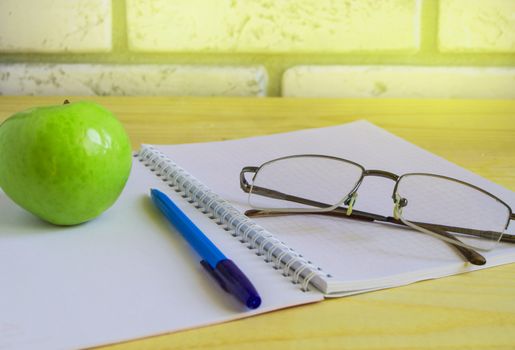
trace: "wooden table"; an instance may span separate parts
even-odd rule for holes
[[[515,349],[515,264],[476,272],[380,291],[288,309],[233,322],[110,346],[109,349],[177,349],[181,348],[238,349],[262,348],[273,349],[324,349],[339,348],[366,349],[389,348],[424,349],[490,348]],[[73,101],[84,99],[95,100],[113,111],[126,126],[135,149],[141,143],[183,143],[220,140],[339,124],[364,118],[430,151],[515,191],[515,101],[492,100],[484,101],[456,100],[415,100],[236,98],[66,97]],[[62,103],[64,97],[0,97],[0,121],[17,111],[34,106]]]

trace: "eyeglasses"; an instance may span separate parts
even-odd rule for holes
[[[515,243],[515,236],[505,233],[511,220],[515,220],[515,216],[509,206],[500,199],[486,191],[471,184],[450,177],[425,173],[410,173],[400,176],[384,170],[367,170],[359,164],[345,159],[323,155],[293,155],[269,161],[259,166],[247,166],[242,169],[240,175],[240,188],[249,194],[248,201],[253,210],[248,210],[245,214],[250,217],[257,217],[298,214],[308,214],[327,215],[363,221],[386,223],[405,226],[430,235],[449,243],[469,262],[476,265],[486,264],[486,259],[475,250],[491,250],[499,241]],[[396,181],[392,196],[394,205],[393,216],[385,216],[353,209],[357,199],[360,186],[366,176],[377,176]],[[253,174],[251,184],[247,178],[247,174]]]

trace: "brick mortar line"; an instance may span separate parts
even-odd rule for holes
[[[220,63],[226,64],[245,65],[252,64],[257,65],[275,61],[279,62],[287,60],[293,65],[342,64],[374,64],[381,65],[426,64],[433,65],[463,63],[480,64],[490,65],[496,62],[504,62],[508,65],[515,66],[515,53],[487,52],[463,53],[420,52],[415,54],[383,53],[379,58],[376,54],[371,57],[370,53],[314,54],[280,54],[206,53],[153,53],[112,51],[107,53],[32,53],[28,52],[10,53],[0,53],[0,63],[113,63],[186,64],[203,64],[216,65]]]
[[[422,1],[421,7],[420,22],[419,28],[420,32],[420,53],[439,53],[438,42],[438,27],[439,5],[438,1],[434,0],[419,0]]]
[[[120,54],[129,52],[128,46],[128,42],[126,10],[126,5],[125,0],[111,0],[112,22],[112,26],[111,31],[113,47],[112,48],[112,53],[120,53]]]

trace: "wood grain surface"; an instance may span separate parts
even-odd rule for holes
[[[237,321],[112,345],[105,349],[257,349],[377,349],[392,348],[417,349],[515,349],[515,263],[481,271],[374,292],[278,311]],[[73,101],[86,99],[96,101],[113,111],[126,127],[135,149],[141,143],[185,143],[223,140],[297,130],[304,128],[335,125],[359,119],[366,119],[407,140],[504,186],[515,191],[515,101],[490,100],[306,99],[263,98],[78,97],[77,97],[65,97]],[[0,122],[18,111],[31,107],[63,103],[64,97],[26,97],[0,96]]]

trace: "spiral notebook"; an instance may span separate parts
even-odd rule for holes
[[[515,247],[502,244],[495,250],[484,254],[489,262],[482,267],[468,265],[446,244],[431,237],[394,227],[319,216],[286,216],[250,220],[242,214],[248,208],[247,195],[239,188],[239,171],[245,166],[253,166],[281,156],[311,153],[326,154],[359,161],[364,167],[387,170],[398,174],[415,171],[438,173],[462,179],[488,190],[515,208],[514,193],[413,145],[365,121],[360,121],[339,126],[230,141],[179,145],[144,145],[136,152],[130,178],[119,200],[102,216],[86,224],[68,228],[59,228],[44,224],[16,206],[0,190],[0,274],[2,281],[0,292],[0,348],[17,349],[33,348],[44,349],[79,348],[100,345],[218,323],[301,304],[320,301],[327,297],[341,296],[408,284],[413,282],[465,272],[515,261]],[[212,241],[245,272],[262,296],[263,304],[259,309],[248,311],[224,292],[203,270],[195,253],[179,235],[173,232],[149,201],[149,188],[157,188],[167,193]],[[362,184],[357,209],[391,216],[391,183],[375,177]]]
[[[250,208],[247,194],[241,190],[238,175],[244,166],[257,166],[269,160],[295,154],[326,154],[356,161],[369,169],[382,169],[398,174],[417,172],[437,173],[464,180],[487,190],[501,198],[513,207],[515,203],[514,193],[407,142],[365,121],[359,121],[340,126],[238,140],[200,144],[150,146],[144,145],[140,154],[144,163],[199,210],[211,216],[213,220],[261,257],[268,264],[303,289],[310,285],[323,293],[325,297],[343,296],[416,282],[425,279],[441,277],[515,261],[515,244],[501,244],[494,251],[482,252],[488,263],[482,266],[468,264],[445,243],[433,237],[394,226],[360,222],[338,218],[308,215],[279,216],[249,220],[241,213]],[[356,209],[388,216],[393,215],[392,189],[394,184],[390,179],[367,177],[359,190],[359,201],[355,204]]]

